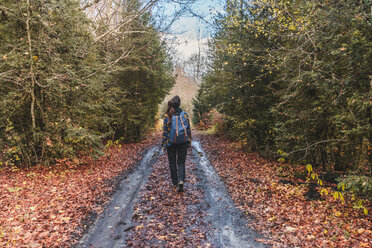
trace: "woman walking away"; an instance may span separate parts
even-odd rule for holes
[[[167,152],[172,182],[174,187],[178,187],[178,192],[183,192],[183,188],[185,180],[185,163],[187,151],[191,144],[191,131],[189,118],[186,112],[181,109],[180,106],[181,101],[179,96],[174,96],[168,103],[168,107],[164,118],[163,135],[163,149],[168,151]]]

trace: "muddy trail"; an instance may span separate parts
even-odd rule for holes
[[[169,172],[168,159],[158,146],[148,150],[136,168],[122,180],[117,190],[113,195],[111,202],[91,226],[88,232],[81,238],[76,247],[106,248],[115,247],[266,247],[262,244],[254,240],[263,238],[250,229],[247,224],[248,217],[235,207],[232,200],[227,191],[224,184],[210,162],[200,142],[193,140],[192,149],[189,149],[186,164],[186,170],[185,193],[178,193],[176,188],[172,187]]]

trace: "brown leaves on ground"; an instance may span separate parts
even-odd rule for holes
[[[108,149],[105,156],[96,161],[90,158],[82,158],[71,161],[62,161],[51,168],[36,168],[25,170],[2,168],[0,172],[0,247],[70,247],[83,230],[87,217],[101,212],[103,204],[107,202],[114,185],[115,177],[131,168],[140,157],[142,149],[150,144],[147,143],[129,144]],[[84,163],[79,165],[75,163]]]
[[[201,136],[201,140],[211,162],[225,182],[236,205],[243,211],[253,217],[252,227],[266,236],[272,239],[271,244],[275,247],[372,247],[371,215],[366,216],[360,211],[353,209],[352,204],[342,204],[334,200],[331,195],[323,196],[324,200],[318,200],[308,201],[304,195],[309,188],[299,179],[291,179],[294,184],[283,184],[283,178],[279,177],[283,172],[283,165],[260,158],[255,154],[246,154],[239,148],[234,147],[233,143],[221,138],[210,136]],[[330,186],[327,191],[332,191]],[[299,170],[305,171],[303,167]]]
[[[190,154],[190,150],[186,164],[186,172],[185,193],[178,193],[171,185],[170,175],[168,161],[165,155],[161,156],[157,162],[153,167],[153,171],[144,187],[134,208],[133,227],[127,238],[127,247],[211,247],[207,240],[208,234],[210,228],[209,224],[205,222],[206,208],[204,198],[204,193],[197,185],[197,172],[196,165],[189,160]]]

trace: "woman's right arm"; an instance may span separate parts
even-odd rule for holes
[[[165,150],[168,144],[169,140],[169,132],[170,132],[168,123],[169,121],[168,115],[164,117],[163,125],[163,129],[162,146],[164,150]]]

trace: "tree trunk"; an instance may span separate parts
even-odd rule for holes
[[[33,64],[32,45],[31,37],[30,22],[31,15],[30,6],[30,0],[27,0],[27,15],[26,24],[27,34],[29,49],[30,70],[31,84],[30,90],[31,98],[31,107],[30,112],[31,110],[32,126],[33,132],[35,137],[36,122],[35,119],[35,108],[34,110],[35,104],[35,91],[34,93],[35,87],[35,80]]]
[[[38,157],[37,153],[35,149],[36,143],[36,128],[35,107],[35,83],[34,66],[33,67],[34,62],[34,58],[32,54],[32,47],[31,32],[30,25],[31,13],[31,9],[30,0],[27,0],[27,10],[26,27],[27,31],[28,47],[29,56],[30,70],[31,85],[29,91],[30,91],[31,99],[31,105],[30,110],[32,126],[32,134],[33,144],[32,144],[35,157],[35,161],[34,162],[38,163]],[[29,166],[31,165],[30,163]]]

